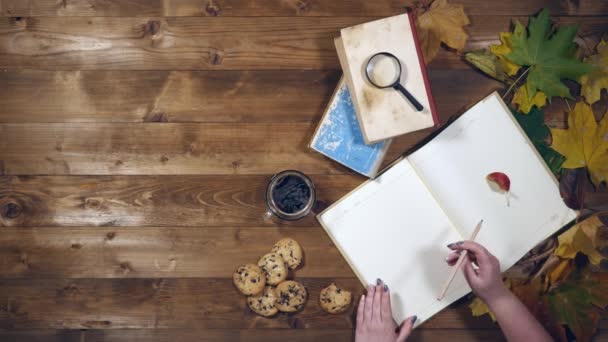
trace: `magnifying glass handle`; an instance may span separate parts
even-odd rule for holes
[[[407,99],[415,108],[418,112],[423,110],[423,106],[414,98],[412,94],[408,91],[399,83],[397,83],[394,87],[402,93]]]

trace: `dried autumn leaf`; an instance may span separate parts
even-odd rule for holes
[[[594,69],[587,74],[582,76],[580,79],[581,89],[581,95],[584,96],[587,103],[592,104],[596,102],[600,99],[601,90],[608,88],[608,44],[602,39],[596,48],[597,54],[588,57],[584,59],[584,62],[588,63],[594,66]]]
[[[509,78],[503,67],[500,62],[497,56],[485,49],[480,50],[472,51],[465,54],[465,59],[470,63],[489,76],[499,81],[506,82]]]
[[[553,290],[546,296],[552,316],[560,323],[566,324],[575,336],[577,341],[590,341],[597,330],[601,312],[608,304],[608,272],[592,272],[587,268],[579,274],[570,278],[567,282],[562,283],[559,287]]]
[[[522,283],[514,283],[511,288],[511,290],[516,297],[527,307],[530,312],[543,326],[556,341],[567,341],[565,330],[562,325],[556,322],[550,310],[548,301],[545,295],[545,291],[540,278],[534,278],[530,282]]]
[[[478,297],[475,297],[471,303],[469,305],[470,310],[471,308],[471,312],[474,317],[478,317],[487,314],[490,316],[493,321],[497,321],[495,316],[490,310],[486,303]]]
[[[558,240],[559,244],[554,254],[564,259],[574,259],[579,252],[587,256],[591,264],[604,268],[608,268],[608,257],[600,252],[608,247],[608,228],[600,219],[598,213],[577,224],[558,236]]]
[[[534,97],[537,91],[543,91],[548,98],[556,96],[571,98],[569,90],[560,80],[564,79],[577,80],[583,75],[590,71],[591,66],[577,60],[576,55],[576,46],[573,41],[578,29],[574,26],[561,26],[552,34],[549,11],[544,9],[535,17],[531,17],[527,29],[517,20],[511,40],[513,51],[505,57],[517,65],[529,66],[526,85],[529,97]]]
[[[486,314],[490,316],[493,321],[496,321],[496,317],[490,310],[486,303],[478,297],[475,297],[468,306],[471,310],[473,316],[476,317],[482,316]],[[507,288],[511,288],[512,284],[511,280],[507,278],[502,284]]]
[[[539,91],[532,97],[530,98],[527,91],[527,87],[521,85],[515,93],[511,103],[517,104],[520,112],[527,114],[531,111],[532,107],[535,106],[540,109],[540,108],[544,107],[547,101],[547,97],[543,92]]]
[[[552,286],[564,280],[569,275],[571,271],[572,263],[570,260],[557,258],[557,256],[552,256],[558,260],[559,260],[553,269],[547,273],[547,286]]]
[[[585,194],[584,187],[588,177],[587,169],[583,167],[582,168],[570,169],[564,169],[559,180],[559,184],[560,194],[565,204],[570,208],[576,210],[582,210],[585,204],[584,196]]]
[[[551,129],[552,139],[552,148],[567,158],[562,167],[567,169],[584,167],[586,166],[589,172],[592,182],[597,186],[608,180],[608,115],[605,114],[599,126],[594,117],[591,107],[587,104],[583,102],[579,102],[568,116],[568,129]]]
[[[519,70],[521,66],[514,63],[505,57],[512,52],[512,44],[511,39],[512,33],[508,32],[500,32],[499,37],[502,44],[496,45],[491,45],[489,49],[495,55],[496,55],[503,70],[510,76],[514,76]]]
[[[419,15],[416,22],[422,51],[426,65],[435,58],[441,42],[454,49],[460,50],[465,47],[468,36],[463,27],[470,24],[469,20],[462,5],[457,5],[449,4],[447,0],[434,0],[427,11]]]

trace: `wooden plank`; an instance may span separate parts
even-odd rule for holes
[[[0,329],[104,329],[179,328],[226,329],[304,328],[321,329],[347,329],[352,327],[352,308],[346,313],[335,316],[324,314],[316,302],[320,289],[329,283],[331,279],[312,279],[298,278],[308,289],[311,299],[301,313],[294,315],[281,315],[271,320],[257,316],[248,309],[244,296],[238,294],[229,278],[221,279],[182,278],[178,279],[74,279],[70,280],[52,279],[12,279],[0,280],[0,313]],[[356,279],[339,279],[348,288],[359,288]]]
[[[288,236],[294,238],[300,243],[305,253],[305,264],[294,273],[299,277],[317,278],[356,277],[322,228],[317,226],[289,228],[255,227],[182,227],[147,228],[132,227],[128,228],[106,227],[99,228],[79,227],[3,228],[0,237],[0,278],[154,278],[158,277],[171,278],[204,278],[227,277],[240,264],[255,263],[262,255],[266,254],[278,239]]]
[[[372,2],[363,0],[325,1],[321,0],[177,0],[170,1],[152,0],[111,1],[103,0],[71,0],[67,1],[45,0],[0,0],[1,15],[6,16],[388,16],[401,13],[409,2],[402,0],[376,0]],[[542,0],[518,1],[500,1],[490,2],[482,0],[454,0],[450,2],[463,4],[467,13],[471,15],[529,15],[544,7],[550,9],[554,15],[608,15],[608,4],[601,0],[562,1]]]
[[[339,34],[339,29],[372,20],[364,17],[289,17],[268,18],[262,21],[255,18],[222,18],[173,17],[161,18],[135,17],[71,17],[67,26],[63,17],[20,17],[0,21],[0,67],[5,69],[86,70],[173,70],[296,69],[308,68],[325,69],[335,69],[339,66],[332,39]],[[472,25],[468,28],[471,38],[465,50],[483,47],[498,41],[498,32],[509,29],[511,16],[471,16]],[[608,30],[608,17],[556,17],[558,23],[581,24],[580,35],[584,36],[602,33]],[[442,50],[437,59],[431,63],[430,68],[469,68],[459,55]]]
[[[268,220],[264,218],[265,208],[265,188],[270,178],[266,176],[146,176],[136,177],[122,176],[100,177],[33,177],[29,176],[13,177],[0,177],[0,226],[77,226],[102,226],[106,227],[133,226],[171,227],[184,226],[224,226],[247,227],[292,226],[315,227],[319,224],[312,215],[294,222]],[[318,210],[329,205],[361,183],[365,178],[356,175],[336,176],[311,176],[318,190],[317,202]]]
[[[307,342],[312,340],[319,341],[351,341],[355,330],[349,329],[267,329],[262,330],[248,329],[146,329],[115,329],[99,330],[95,329],[69,330],[31,329],[33,330],[18,330],[0,331],[0,338],[9,341],[32,342],[85,342],[108,341],[119,342],[123,341],[134,342],[150,342],[215,341],[259,341],[263,342],[272,341],[282,342],[286,340]],[[466,342],[475,341],[504,341],[502,334],[498,329],[435,329],[417,328],[407,341],[441,341],[445,340]],[[593,342],[603,342],[608,341],[608,330],[600,330],[593,338]]]
[[[313,340],[321,342],[352,341],[354,337],[354,331],[350,329],[307,329],[259,330],[249,329],[233,330],[211,329],[171,329],[113,330],[36,330],[0,332],[0,336],[10,341],[31,342],[97,342],[101,341],[132,342],[174,342],[197,341],[203,342],[210,341],[231,341],[266,342],[301,341],[308,342]],[[442,341],[447,340],[456,342],[487,341],[503,341],[502,333],[498,330],[446,329],[436,330],[416,329],[408,340],[412,342],[419,341]],[[604,337],[600,335],[594,341],[606,341]]]
[[[160,329],[177,328],[230,329],[348,329],[353,327],[354,305],[344,314],[332,315],[324,313],[317,304],[319,291],[333,281],[353,291],[354,298],[359,298],[363,286],[354,278],[296,278],[307,287],[310,298],[303,311],[294,315],[280,315],[272,319],[266,319],[255,315],[248,309],[244,298],[234,288],[230,278],[118,279],[0,279],[0,329],[127,329],[156,328]],[[495,325],[487,318],[473,318],[464,301],[444,311],[422,326],[431,329],[461,329],[465,327],[481,329],[494,329]]]
[[[198,72],[168,71],[61,71],[20,70],[0,73],[0,82],[2,89],[0,93],[0,122],[309,122],[320,117],[340,77],[340,72],[335,70],[329,71],[312,70],[304,71],[202,71]]]
[[[77,330],[47,330],[38,329],[32,330],[10,331],[0,332],[0,338],[4,341],[35,342],[90,342],[113,341],[120,342],[124,341],[135,342],[185,342],[189,341],[206,342],[228,341],[277,342],[288,341],[292,342],[329,341],[351,341],[354,333],[353,329],[269,329],[263,330],[247,329],[141,329]]]
[[[305,285],[309,293],[309,300],[302,312],[295,314],[281,314],[271,319],[260,318],[249,310],[243,297],[234,288],[229,278],[127,279],[0,279],[0,329],[184,329],[284,329],[288,330],[309,329],[353,329],[356,307],[352,306],[344,314],[332,315],[324,313],[317,304],[319,291],[333,281],[353,291],[354,298],[359,298],[363,289],[356,278],[296,278]],[[423,324],[420,330],[464,329],[496,331],[496,326],[487,316],[476,318],[471,315],[467,300],[460,300]]]
[[[284,124],[250,124],[236,123],[232,124],[164,123],[152,124],[130,123],[115,124],[105,123],[76,123],[72,124],[0,124],[0,147],[3,152],[0,158],[4,175],[56,175],[60,174],[81,175],[102,175],[119,174],[123,175],[196,174],[272,174],[287,169],[296,169],[309,174],[343,174],[352,172],[307,147],[317,124],[302,123]],[[412,133],[398,138],[393,145],[387,159],[390,160],[428,134],[429,130]]]
[[[317,122],[332,94],[342,72],[317,70],[295,71],[200,71],[196,72],[170,71],[60,71],[18,70],[0,73],[0,122],[12,123],[79,122],[206,122],[210,123],[229,122]],[[461,70],[430,70],[429,76],[439,113],[443,119],[455,113],[467,104],[482,98],[495,89],[503,88],[501,84],[470,68]]]

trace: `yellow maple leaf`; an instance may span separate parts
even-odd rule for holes
[[[478,297],[475,297],[471,303],[469,305],[470,310],[471,308],[471,312],[474,317],[482,316],[486,314],[490,315],[493,321],[497,321],[495,316],[490,310],[486,303]]]
[[[435,0],[427,11],[418,16],[417,21],[418,32],[425,63],[428,63],[433,60],[437,53],[441,42],[454,49],[460,50],[465,47],[468,36],[463,27],[470,24],[469,20],[462,5],[457,5],[449,4],[447,0]]]
[[[592,104],[596,102],[600,99],[601,90],[608,88],[608,44],[603,40],[596,46],[597,54],[587,57],[583,61],[596,67],[593,70],[580,78],[581,87],[581,93],[589,104]]]
[[[548,286],[553,286],[559,282],[565,279],[571,270],[571,260],[567,259],[562,259],[564,260],[558,258],[559,262],[557,264],[551,271],[547,273],[547,277],[545,285],[544,289],[547,290],[549,289]]]
[[[478,297],[475,297],[469,305],[471,312],[474,317],[482,316],[486,314],[490,316],[493,321],[496,321],[496,317],[490,310],[486,303]],[[512,286],[512,280],[508,278],[504,280],[503,285],[509,290]]]
[[[600,219],[598,213],[577,224],[572,227],[565,232],[558,236],[558,246],[555,251],[555,255],[565,259],[574,259],[579,252],[587,256],[592,265],[599,266],[606,258],[598,251],[608,245],[608,241],[603,231],[606,227]]]
[[[499,37],[502,44],[496,45],[491,45],[489,49],[493,54],[497,56],[502,67],[505,72],[510,76],[514,75],[520,70],[520,66],[512,62],[504,56],[512,52],[512,45],[511,40],[512,32],[500,32]]]
[[[568,129],[551,129],[552,139],[552,148],[567,158],[562,167],[569,169],[574,168],[587,167],[593,183],[597,186],[608,180],[608,115],[605,114],[598,127],[591,108],[588,104],[582,102],[578,102],[575,107],[568,115]]]
[[[517,91],[516,91],[512,100],[512,103],[517,104],[519,108],[519,111],[528,114],[535,104],[538,108],[542,108],[547,103],[547,98],[545,94],[541,91],[537,91],[535,95],[530,100],[528,93],[526,85],[519,87]]]

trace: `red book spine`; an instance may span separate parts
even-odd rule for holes
[[[439,122],[436,108],[429,81],[428,79],[426,65],[424,64],[424,60],[419,43],[417,32],[415,26],[415,19],[410,11],[408,14],[411,30],[412,31],[417,54],[424,82],[427,95],[429,101],[430,107],[431,112],[435,126],[437,126]]]

